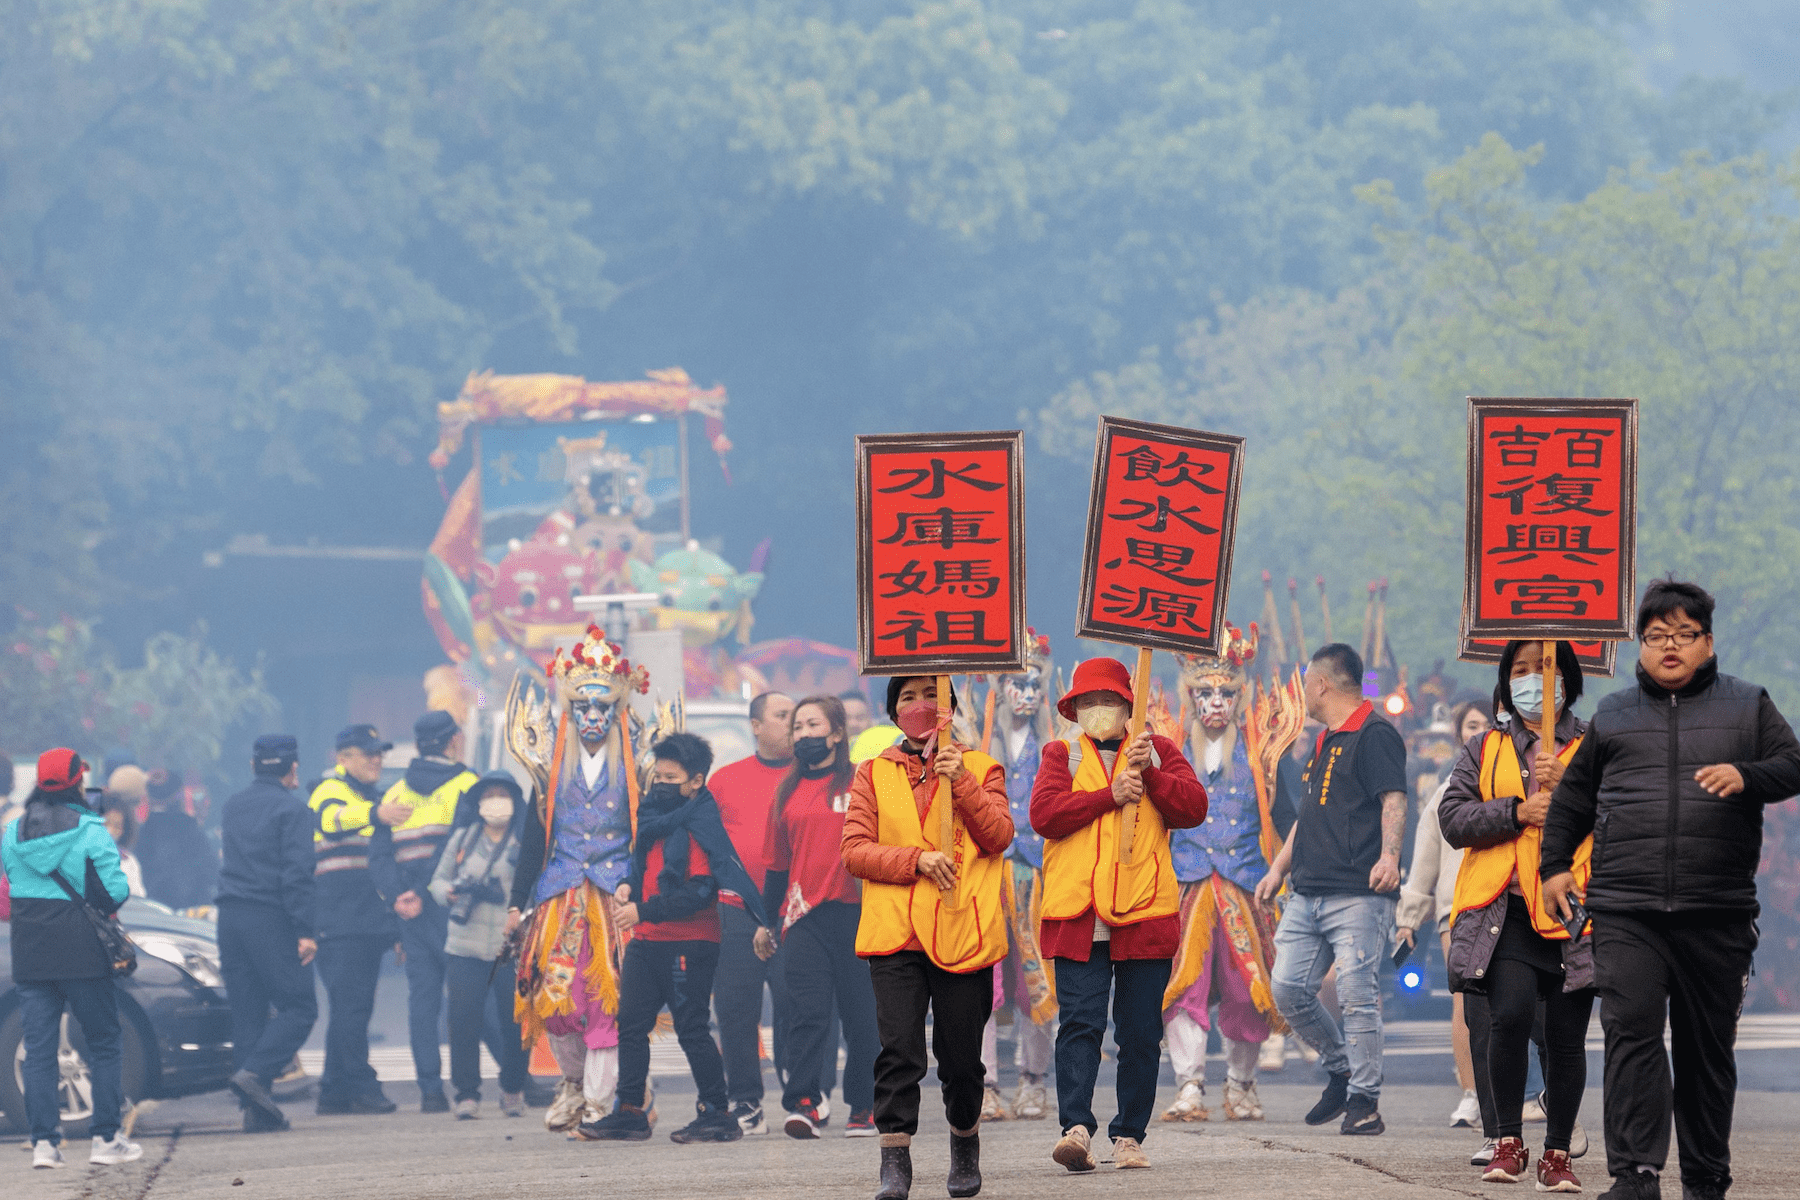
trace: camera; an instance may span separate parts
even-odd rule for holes
[[[446,911],[450,921],[457,924],[466,924],[475,906],[482,903],[496,903],[504,905],[509,897],[494,881],[484,879],[473,883],[458,885],[452,895]]]

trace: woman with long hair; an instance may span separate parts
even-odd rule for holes
[[[1547,1128],[1536,1176],[1539,1191],[1578,1192],[1581,1186],[1570,1168],[1570,1144],[1586,1083],[1586,1036],[1595,995],[1591,939],[1585,927],[1569,931],[1543,901],[1539,868],[1543,829],[1555,788],[1587,729],[1569,710],[1582,693],[1583,679],[1573,649],[1565,642],[1556,643],[1554,695],[1544,695],[1543,642],[1509,641],[1499,662],[1494,704],[1510,717],[1504,726],[1468,743],[1459,754],[1439,807],[1439,825],[1448,844],[1465,850],[1455,888],[1448,970],[1452,990],[1485,994],[1490,1014],[1487,1063],[1498,1143],[1482,1179],[1492,1182],[1517,1182],[1525,1177],[1530,1157],[1521,1137],[1531,1031],[1539,1001],[1543,1001]],[[1585,885],[1592,845],[1590,836],[1575,857],[1577,886]],[[1539,744],[1539,727],[1546,704],[1555,716],[1554,745]]]
[[[874,997],[869,972],[856,956],[856,934],[861,914],[861,887],[844,866],[841,849],[853,775],[844,705],[836,696],[820,695],[802,699],[793,712],[794,763],[775,791],[767,842],[773,859],[764,887],[764,907],[779,928],[790,1009],[783,1102],[786,1134],[797,1139],[818,1138],[825,1122],[820,1084],[827,1055],[835,1056],[835,1046],[828,1044],[834,999],[848,1052],[841,1083],[850,1115],[844,1136],[873,1136],[873,1068],[878,1047]]]

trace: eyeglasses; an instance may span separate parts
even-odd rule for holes
[[[1668,634],[1657,633],[1645,634],[1640,639],[1643,645],[1653,649],[1661,649],[1671,646],[1684,648],[1694,645],[1703,635],[1702,631],[1687,629]]]

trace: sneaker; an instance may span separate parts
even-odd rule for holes
[[[135,1161],[142,1157],[142,1147],[138,1144],[127,1140],[122,1133],[116,1133],[110,1140],[94,1136],[88,1162],[95,1165],[115,1165]]]
[[[242,1132],[253,1134],[288,1131],[291,1126],[285,1115],[273,1117],[252,1106],[246,1106],[243,1111]]]
[[[1471,1156],[1470,1162],[1472,1166],[1486,1167],[1493,1159],[1498,1146],[1497,1140],[1491,1138],[1485,1140],[1481,1149]]]
[[[1682,1200],[1723,1200],[1730,1183],[1722,1184],[1715,1179],[1691,1182],[1684,1179],[1682,1185]]]
[[[982,1103],[978,1119],[983,1122],[992,1122],[1005,1120],[1010,1115],[1007,1111],[998,1088],[990,1083],[984,1087]]]
[[[1115,1169],[1148,1169],[1151,1165],[1140,1144],[1136,1139],[1125,1137],[1113,1140]]]
[[[595,1141],[645,1141],[651,1137],[651,1127],[644,1110],[639,1107],[620,1104],[612,1113],[596,1121],[580,1123],[576,1128],[576,1134],[580,1140]]]
[[[1200,1122],[1208,1120],[1209,1113],[1204,1103],[1205,1092],[1203,1082],[1197,1078],[1182,1081],[1175,1099],[1160,1117],[1164,1122]]]
[[[735,1142],[745,1136],[742,1128],[727,1108],[713,1108],[697,1104],[697,1114],[695,1119],[687,1125],[670,1133],[670,1140],[679,1144]]]
[[[525,1098],[523,1093],[512,1093],[502,1092],[499,1103],[500,1111],[504,1117],[513,1118],[522,1117],[525,1110]]]
[[[741,1101],[731,1107],[732,1115],[738,1122],[745,1136],[765,1135],[770,1132],[761,1104],[753,1102]]]
[[[442,1088],[426,1089],[421,1091],[420,1112],[427,1114],[436,1114],[447,1113],[451,1111],[451,1105]]]
[[[873,1137],[878,1135],[872,1109],[853,1110],[846,1124],[844,1136],[850,1138]]]
[[[228,1081],[228,1088],[237,1096],[247,1113],[254,1109],[269,1122],[284,1123],[284,1115],[273,1097],[257,1075],[249,1070],[237,1070]]]
[[[810,1099],[801,1101],[799,1107],[787,1115],[784,1124],[784,1132],[791,1138],[802,1140],[815,1139],[820,1136],[819,1132],[825,1122],[818,1112],[818,1105]]]
[[[1340,1132],[1345,1135],[1366,1136],[1381,1135],[1386,1129],[1379,1112],[1377,1098],[1355,1094],[1348,1097]]]
[[[1259,1099],[1254,1080],[1242,1083],[1228,1077],[1224,1086],[1222,1106],[1226,1119],[1236,1121],[1260,1121],[1266,1118]]]
[[[1310,1064],[1318,1062],[1320,1056],[1319,1051],[1303,1040],[1299,1039],[1298,1051],[1303,1062]]]
[[[816,1104],[816,1114],[817,1124],[821,1127],[829,1126],[831,1118],[832,1109],[829,1097],[829,1088],[825,1088],[822,1097]]]
[[[456,1101],[453,1109],[455,1119],[461,1121],[478,1119],[480,1115],[479,1110],[479,1101],[473,1098],[465,1098]]]
[[[1540,1192],[1560,1192],[1579,1193],[1581,1189],[1580,1181],[1571,1170],[1569,1154],[1565,1151],[1545,1150],[1538,1164],[1536,1190]]]
[[[1495,1154],[1481,1177],[1484,1182],[1498,1182],[1513,1183],[1521,1181],[1526,1175],[1529,1164],[1529,1151],[1519,1138],[1499,1138]]]
[[[1320,1099],[1304,1118],[1305,1124],[1313,1126],[1322,1125],[1344,1114],[1348,1100],[1348,1072],[1331,1074],[1328,1083],[1322,1093]]]
[[[1612,1176],[1612,1185],[1598,1200],[1661,1200],[1660,1178],[1656,1175],[1645,1171],[1629,1170],[1623,1174]]]
[[[1044,1119],[1047,1115],[1047,1090],[1041,1082],[1027,1082],[1022,1079],[1018,1087],[1012,1107],[1012,1113],[1015,1118],[1029,1120]]]
[[[1286,1037],[1280,1034],[1271,1034],[1263,1043],[1259,1053],[1258,1068],[1260,1072],[1279,1072],[1284,1069],[1286,1058]]]
[[[1478,1128],[1481,1120],[1478,1098],[1473,1090],[1464,1090],[1461,1101],[1451,1114],[1450,1128]]]
[[[544,1120],[547,1129],[551,1131],[565,1131],[575,1128],[582,1120],[585,1103],[580,1082],[565,1078],[560,1082],[555,1096],[546,1112]]]
[[[66,1162],[58,1145],[45,1140],[32,1144],[32,1165],[34,1169],[53,1169],[65,1167]]]
[[[1094,1170],[1096,1166],[1091,1150],[1091,1135],[1085,1127],[1077,1125],[1067,1130],[1053,1148],[1051,1159],[1071,1172],[1080,1173]]]
[[[1537,1095],[1528,1099],[1522,1107],[1522,1120],[1527,1123],[1542,1122],[1548,1120],[1544,1103],[1546,1096],[1545,1091],[1540,1091]]]
[[[1572,1160],[1584,1157],[1588,1152],[1590,1147],[1588,1135],[1578,1121],[1572,1128],[1570,1141],[1569,1156]]]

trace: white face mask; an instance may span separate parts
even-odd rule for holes
[[[504,825],[510,822],[513,814],[513,801],[509,795],[483,797],[478,803],[478,811],[483,822],[491,826]]]
[[[1110,740],[1122,736],[1128,719],[1128,708],[1122,704],[1093,705],[1077,711],[1077,723],[1088,736],[1098,741]]]

